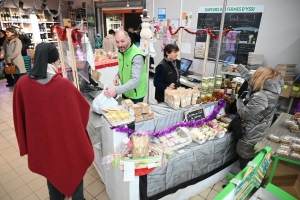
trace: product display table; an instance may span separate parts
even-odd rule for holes
[[[281,113],[277,120],[272,125],[267,132],[265,139],[260,142],[256,143],[255,149],[261,149],[267,147],[265,146],[269,146],[272,148],[271,152],[274,159],[273,167],[269,176],[268,183],[271,183],[279,160],[280,160],[298,165],[300,165],[300,159],[297,159],[290,156],[287,156],[276,154],[277,149],[280,144],[281,143],[276,143],[271,141],[267,138],[269,134],[274,134],[279,137],[286,135],[294,136],[299,138],[299,134],[289,132],[288,128],[284,123],[285,119],[290,119],[294,116],[286,113]]]
[[[236,156],[235,145],[235,141],[229,132],[223,138],[210,140],[201,145],[194,142],[185,147],[180,153],[176,152],[172,158],[168,162],[166,166],[157,168],[147,176],[147,195],[150,197],[171,189],[190,180],[194,180],[198,177],[206,178],[222,169],[232,162]],[[89,122],[90,128],[94,129],[99,136],[101,142],[98,148],[94,147],[95,153],[95,158],[94,165],[100,175],[106,186],[106,192],[111,200],[125,199],[139,199],[139,177],[135,177],[135,180],[131,182],[123,182],[124,172],[117,167],[106,170],[101,161],[102,157],[115,152],[118,145],[126,135],[112,130],[110,125],[106,119],[100,115],[91,112],[91,117]],[[183,120],[183,112],[191,108],[186,108],[178,110],[173,110],[164,104],[151,105],[151,109],[155,114],[155,118],[151,120],[140,122],[135,124],[135,130],[157,131],[171,126]],[[175,192],[170,190],[170,193]]]

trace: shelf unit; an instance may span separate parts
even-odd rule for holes
[[[116,31],[117,30],[122,26],[123,26],[124,22],[123,21],[124,17],[123,14],[106,14],[105,18],[106,26],[106,32],[109,33],[107,32],[111,29]]]
[[[0,18],[1,16],[0,25],[2,30],[4,30],[12,25],[12,24],[20,26],[22,32],[24,32],[28,34],[32,41],[30,48],[34,48],[36,43],[46,41],[53,42],[57,42],[56,38],[52,38],[50,34],[50,26],[54,25],[54,24],[58,23],[58,18],[54,18],[47,12],[49,11],[38,10],[36,15],[34,14],[26,15],[22,13],[16,8],[1,8],[0,11]]]

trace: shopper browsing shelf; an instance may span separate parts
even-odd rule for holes
[[[155,93],[155,98],[158,102],[164,102],[164,93],[165,89],[169,88],[171,89],[175,89],[180,86],[180,62],[177,58],[178,53],[179,49],[177,45],[175,44],[169,44],[165,46],[164,51],[164,57],[160,63],[158,65],[155,70],[154,83],[155,88],[156,86]]]
[[[118,71],[117,75],[113,78],[114,85],[118,87],[108,89],[103,93],[108,97],[114,97],[118,94],[123,94],[123,99],[131,99],[135,103],[144,101],[143,99],[147,92],[147,85],[146,68],[145,59],[143,53],[136,45],[132,44],[127,32],[121,30],[117,32],[115,37],[117,46],[119,50],[118,57]]]
[[[14,24],[12,24],[11,27],[13,28],[17,31],[18,35],[19,38],[22,44],[22,50],[21,52],[22,56],[27,56],[27,50],[29,47],[31,43],[31,39],[29,37],[27,33],[21,31],[19,26]]]
[[[6,86],[13,86],[13,84],[16,84],[19,78],[26,73],[26,70],[23,58],[21,54],[22,48],[22,44],[19,38],[18,37],[17,31],[13,28],[8,28],[6,29],[7,43],[5,48],[4,46],[5,52],[5,56],[7,65],[8,64],[13,64],[17,66],[19,70],[19,73],[17,74],[13,74],[14,79],[14,83],[10,83]]]
[[[62,77],[58,70],[60,66],[59,54],[54,44],[50,43],[40,43],[36,48],[34,60],[34,66],[31,70],[28,75],[22,76],[14,88],[13,103],[13,117],[15,130],[21,156],[28,155],[28,165],[30,170],[45,177],[46,178],[50,197],[51,200],[56,200],[64,199],[64,195],[70,197],[74,200],[83,200],[83,178],[87,170],[91,165],[94,159],[93,149],[86,128],[88,123],[90,106],[86,100],[68,79]]]
[[[277,102],[280,94],[283,87],[284,83],[281,76],[279,71],[269,67],[259,67],[253,75],[249,74],[249,72],[244,66],[240,64],[241,65],[231,65],[232,69],[236,69],[241,75],[249,84],[252,90],[251,96],[247,99],[249,100],[245,106],[242,98],[237,99],[237,112],[241,118],[246,121],[245,130],[245,134],[242,138],[238,140],[236,149],[239,156],[240,168],[243,169],[247,164],[250,161],[256,156],[254,148],[255,144],[259,141],[265,136],[265,132],[270,126],[274,115]]]

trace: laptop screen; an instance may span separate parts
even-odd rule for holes
[[[184,59],[186,58],[181,58],[180,63],[181,66],[180,67],[182,72],[184,72],[184,73],[188,71],[193,61],[192,60]]]

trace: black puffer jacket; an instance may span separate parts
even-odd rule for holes
[[[237,111],[241,118],[247,120],[246,128],[246,132],[244,136],[240,139],[238,141],[236,149],[238,154],[245,159],[252,158],[256,156],[254,149],[255,144],[263,138],[266,130],[270,127],[273,117],[278,99],[284,84],[282,77],[276,77],[278,78],[268,79],[264,84],[263,90],[253,93],[250,98],[248,103],[245,106],[242,99],[237,99]],[[252,75],[250,75],[247,69],[242,65],[238,65],[237,69],[241,75],[246,81],[250,82]]]

